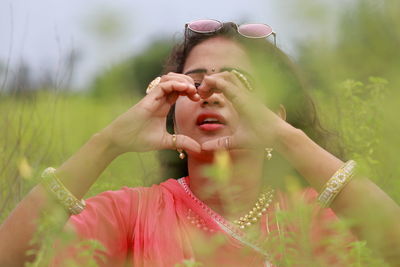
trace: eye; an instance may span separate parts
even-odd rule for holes
[[[199,82],[195,81],[194,86],[195,84],[196,90],[201,84],[201,82]]]

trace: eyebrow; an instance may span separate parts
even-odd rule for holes
[[[254,78],[248,72],[238,68],[226,67],[222,67],[219,72],[228,71],[237,70],[237,71],[242,73],[246,76],[251,79]],[[207,69],[201,68],[196,69],[190,70],[183,74],[185,74],[186,75],[196,73],[207,73]]]
[[[188,71],[185,73],[184,74],[186,75],[196,73],[206,73],[207,71],[206,69],[198,68],[200,69],[196,69]]]

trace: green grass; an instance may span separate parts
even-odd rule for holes
[[[0,156],[0,206],[1,210],[0,221],[4,220],[12,209],[28,191],[36,184],[41,173],[46,167],[51,166],[55,167],[59,166],[78,150],[91,136],[106,126],[116,117],[127,110],[137,100],[124,97],[100,100],[77,94],[60,94],[53,92],[42,92],[28,97],[20,97],[2,96],[0,102],[0,148],[2,152]],[[106,190],[115,190],[125,186],[132,186],[148,185],[160,181],[157,172],[157,163],[154,152],[146,153],[127,153],[113,161],[86,195],[89,197]]]

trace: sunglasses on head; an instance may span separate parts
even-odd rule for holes
[[[227,25],[228,26],[234,27],[239,34],[244,37],[249,38],[257,39],[266,38],[272,34],[274,38],[274,43],[276,46],[276,34],[269,25],[260,23],[246,24],[237,25],[237,24],[232,22],[228,22],[224,23],[220,21],[212,19],[201,19],[203,20],[198,20],[185,24],[185,41],[190,31],[191,32],[202,34],[211,34],[217,32]]]

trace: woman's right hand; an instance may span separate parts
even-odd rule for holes
[[[183,149],[188,151],[201,152],[201,145],[188,136],[176,134],[176,144],[174,144],[172,135],[167,132],[166,127],[166,117],[171,107],[180,95],[185,95],[193,101],[199,101],[201,97],[197,94],[197,90],[191,77],[182,74],[174,73],[169,73],[161,77],[160,83],[153,88],[145,97],[127,111],[115,119],[112,123],[102,130],[102,133],[106,135],[111,144],[119,153],[131,152],[140,152],[164,149]]]

